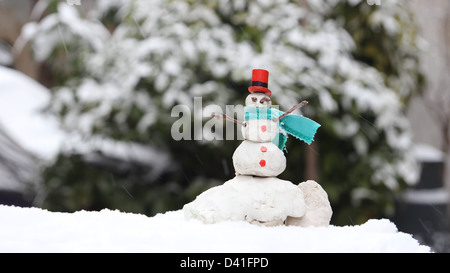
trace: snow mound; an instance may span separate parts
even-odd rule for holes
[[[233,221],[244,221],[274,225],[282,224],[288,216],[299,217],[305,215],[305,202],[303,192],[296,186],[290,182],[273,177],[258,177],[239,175],[219,186],[214,187],[200,194],[193,202],[186,204],[183,208],[186,219],[197,219],[207,224],[230,220]]]
[[[299,227],[295,226],[284,226],[268,227],[253,225],[243,221],[228,221],[206,225],[197,220],[185,221],[182,210],[168,212],[151,217],[140,214],[127,213],[105,209],[97,212],[80,211],[73,213],[52,212],[37,208],[23,208],[8,206],[0,206],[0,252],[140,252],[169,253],[182,252],[193,253],[208,252],[227,253],[321,252],[431,252],[430,248],[420,244],[408,234],[399,232],[393,223],[385,219],[377,220],[373,219],[360,226]]]

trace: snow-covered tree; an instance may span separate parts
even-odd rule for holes
[[[253,68],[263,68],[270,71],[270,87],[273,101],[284,111],[305,98],[310,102],[303,113],[322,124],[313,147],[288,140],[287,168],[281,177],[297,183],[305,180],[305,154],[313,154],[312,160],[317,161],[317,179],[329,194],[334,211],[334,223],[356,223],[388,212],[392,204],[392,193],[417,180],[416,164],[410,155],[411,135],[404,112],[407,99],[419,89],[420,75],[417,69],[418,51],[413,22],[407,10],[406,1],[383,1],[382,5],[370,5],[360,0],[334,1],[330,0],[276,1],[213,0],[171,1],[116,0],[112,1],[98,1],[94,8],[82,13],[79,6],[71,6],[63,2],[51,2],[45,17],[24,27],[21,41],[31,41],[36,60],[48,64],[54,77],[54,95],[49,110],[59,115],[63,128],[83,138],[81,142],[71,142],[45,174],[49,194],[44,205],[53,208],[69,210],[106,207],[149,213],[178,208],[205,188],[225,181],[233,176],[231,156],[240,141],[175,141],[171,135],[171,126],[179,118],[170,116],[173,106],[183,104],[194,110],[194,97],[202,97],[202,104],[243,105]],[[193,134],[202,133],[193,129]]]

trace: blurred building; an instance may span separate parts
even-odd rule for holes
[[[422,63],[425,76],[427,81],[422,96],[414,99],[409,107],[408,116],[413,130],[416,156],[421,165],[421,174],[419,183],[399,197],[396,213],[395,222],[400,230],[412,234],[422,242],[430,246],[437,252],[450,252],[450,130],[450,32],[450,2],[446,0],[434,0],[430,1],[412,0],[410,4],[414,13],[420,29],[420,34],[423,39],[424,53]]]
[[[29,21],[32,9],[37,0],[2,0],[0,3],[0,40],[4,44],[12,47],[20,34],[22,26]],[[25,73],[33,78],[37,78],[37,67],[27,50],[22,53],[14,56],[13,64],[9,65]]]
[[[448,126],[450,126],[450,79],[449,75],[450,67],[450,2],[447,0],[433,0],[429,1],[415,0],[411,0],[411,6],[418,22],[424,42],[424,46],[425,52],[422,64],[427,81],[423,97],[418,97],[413,100],[409,108],[408,114],[414,134],[414,142],[422,144],[427,144],[442,151],[445,145],[450,145],[450,139],[445,140],[443,134],[445,124],[438,121],[436,112],[439,111],[444,115],[448,116]],[[450,167],[448,167],[444,176],[444,184],[450,189]],[[444,160],[450,161],[450,156],[449,151],[444,156]]]

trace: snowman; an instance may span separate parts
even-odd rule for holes
[[[306,105],[306,100],[300,103],[285,112],[280,111],[272,107],[270,96],[271,92],[268,88],[268,70],[254,69],[252,73],[252,79],[251,86],[247,89],[250,93],[245,100],[245,122],[240,122],[226,115],[213,115],[214,117],[227,119],[241,125],[244,140],[233,153],[233,160],[236,176],[223,184],[209,189],[197,196],[195,200],[183,206],[184,215],[186,220],[195,219],[207,223],[216,223],[222,221],[246,221],[254,224],[268,226],[278,225],[317,226],[327,226],[331,218],[332,211],[325,191],[314,180],[301,183],[297,186],[289,181],[276,178],[286,169],[286,159],[284,155],[285,144],[288,134],[293,136],[310,144],[316,132],[320,125],[314,121],[302,116],[291,114],[294,110]]]
[[[286,167],[286,159],[283,152],[288,133],[310,144],[317,130],[320,126],[319,124],[302,116],[294,115],[289,114],[295,110],[307,104],[306,101],[301,102],[285,113],[274,108],[271,108],[271,92],[268,88],[268,83],[269,71],[262,69],[254,69],[252,73],[252,79],[251,86],[247,89],[250,93],[245,100],[245,122],[242,123],[235,121],[243,126],[241,127],[244,140],[235,151],[233,155],[233,164],[237,175],[249,175],[261,177],[275,177],[282,173]],[[232,120],[232,118],[222,115],[224,118]]]
[[[267,87],[268,71],[260,69],[254,69],[252,77],[252,84],[249,88],[250,95],[248,95],[245,101],[245,121],[241,127],[244,140],[235,151],[232,158],[235,171],[237,175],[250,175],[264,177],[275,177],[282,173],[286,167],[286,159],[282,151],[273,142],[278,135],[279,131],[276,121],[271,119],[271,100],[270,98],[271,92]]]

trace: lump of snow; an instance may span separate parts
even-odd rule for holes
[[[349,252],[376,253],[374,252],[403,253],[432,252],[428,246],[421,245],[409,234],[398,232],[394,224],[386,219],[373,219],[360,226],[346,226],[312,227],[284,226],[268,227],[253,225],[246,222],[236,222],[225,221],[208,226],[197,220],[185,221],[182,210],[168,212],[151,217],[140,214],[127,213],[105,209],[100,211],[80,211],[73,213],[52,212],[36,208],[23,208],[0,205],[0,252],[43,252],[47,253],[58,252],[108,252],[199,253],[283,253],[318,252],[326,253]]]
[[[331,220],[332,214],[333,212],[326,191],[316,182],[312,180],[308,180],[308,181],[300,183],[298,186],[304,194],[306,206],[306,210],[305,215],[300,218],[294,217],[288,217],[286,220],[286,225],[293,225],[305,227],[312,226],[328,226]]]
[[[386,233],[394,233],[398,232],[398,230],[394,223],[393,223],[386,219],[374,220],[376,219],[370,219],[363,225],[359,227],[367,231],[373,232]]]
[[[183,209],[186,219],[196,219],[206,223],[216,223],[222,221],[246,221],[252,223],[268,225],[278,225],[282,224],[288,216],[299,217],[303,216],[305,212],[305,203],[303,193],[299,188],[290,182],[273,177],[258,177],[238,175],[234,178],[226,182],[222,185],[214,187],[202,193],[192,202],[185,205]]]

